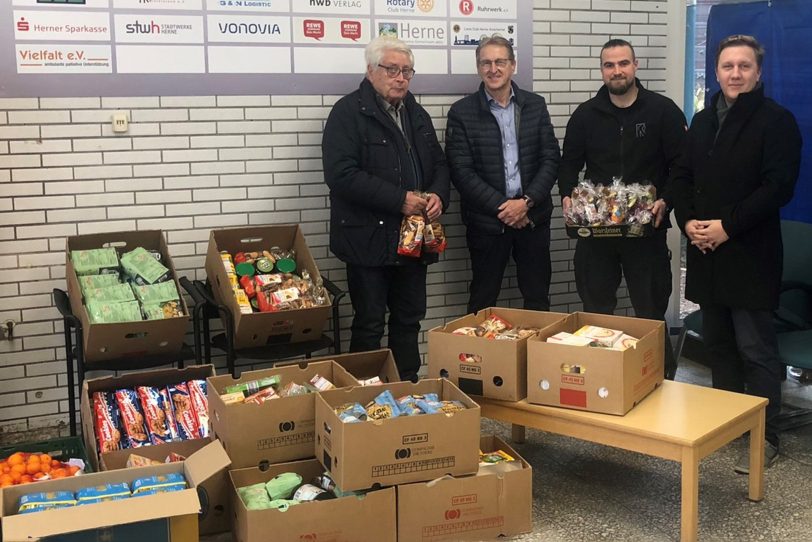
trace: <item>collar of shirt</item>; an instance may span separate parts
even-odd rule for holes
[[[509,97],[508,104],[503,107],[486,89],[485,92],[488,104],[492,107],[495,105],[503,109],[509,107],[515,99],[515,95],[512,86],[511,87],[510,95]]]
[[[381,108],[390,115],[393,119],[397,119],[404,105],[402,100],[395,105],[384,99],[381,95],[376,93],[376,97]]]

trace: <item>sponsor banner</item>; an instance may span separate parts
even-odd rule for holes
[[[208,28],[208,42],[269,43],[282,43],[289,44],[291,40],[290,21],[289,17],[272,17],[247,15],[218,15],[211,14],[207,16]]]
[[[17,41],[36,40],[67,41],[110,41],[110,29],[109,14],[101,12],[31,11],[14,10],[13,15],[15,37]]]
[[[256,73],[271,74],[292,73],[291,52],[290,47],[233,46],[208,46],[208,73],[241,73],[245,74]]]
[[[482,38],[491,36],[497,34],[511,41],[514,48],[517,46],[516,40],[517,34],[515,22],[503,22],[505,23],[485,21],[480,22],[466,21],[455,21],[450,22],[450,44],[452,47],[461,46],[477,46]]]
[[[290,12],[290,0],[206,0],[206,5],[207,11],[247,12],[251,12],[286,13]],[[302,2],[306,0],[296,0],[296,2]]]
[[[398,38],[410,45],[429,45],[448,46],[448,29],[445,21],[413,20],[389,20],[381,19],[375,21],[375,28],[378,35],[383,35]]]
[[[371,12],[371,4],[372,0],[296,0],[293,6],[293,13],[311,13],[321,15],[334,15],[338,14],[359,15],[364,15],[369,16]]]
[[[154,10],[200,10],[202,7],[202,0],[113,0],[113,7],[116,8]]]
[[[45,45],[35,44],[16,44],[17,73],[26,74],[60,73],[85,74],[112,73],[111,54],[111,47],[107,45],[87,45],[49,44]]]
[[[371,40],[370,29],[370,20],[350,17],[340,18],[293,17],[294,43],[350,44],[354,43],[366,45]]]
[[[294,63],[294,72],[304,74],[350,74],[357,75],[359,84],[364,75],[366,68],[364,57],[364,52],[363,48],[329,47],[294,47],[293,53]]]
[[[12,0],[11,5],[16,6],[29,7],[33,6],[55,8],[65,7],[72,8],[78,7],[83,8],[105,8],[109,7],[110,0]]]
[[[159,45],[117,45],[115,48],[117,73],[154,74],[178,74],[205,73],[205,46]]]
[[[448,14],[446,8],[448,3],[453,3],[457,0],[375,0],[374,4],[376,17],[384,17],[388,15],[396,15],[400,17],[444,17]]]
[[[452,17],[462,16],[469,18],[492,19],[518,19],[517,0],[449,0]]]
[[[183,16],[144,14],[137,15],[133,14],[126,15],[115,15],[114,20],[115,24],[116,42],[123,43],[203,43],[203,16]]]

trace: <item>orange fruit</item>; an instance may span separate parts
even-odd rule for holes
[[[12,478],[12,480],[15,484],[20,482],[21,478],[21,474],[18,472],[13,470],[10,474]]]
[[[40,472],[40,464],[37,462],[29,462],[28,464],[27,462],[26,470],[27,474],[32,475]]]
[[[45,463],[46,463],[50,464],[52,460],[51,456],[47,454],[41,454],[39,458],[40,462],[44,464]]]
[[[20,464],[16,464],[11,467],[11,472],[12,474],[16,472],[17,473],[21,475],[27,473],[27,466],[22,463],[18,463]]]
[[[0,484],[0,488],[4,488],[13,486],[15,484],[12,482],[3,482],[1,483]]]
[[[52,469],[50,462],[46,463],[44,463],[44,462],[40,464],[40,471],[43,473],[49,473]]]
[[[24,462],[24,458],[22,453],[18,452],[13,454],[8,458],[8,463],[13,466],[14,465],[22,464]]]
[[[67,467],[67,468],[69,476],[73,476],[80,470],[79,466],[71,465]]]
[[[0,484],[9,483],[9,484],[13,484],[13,479],[11,475],[9,474],[3,474],[1,475],[0,476]]]
[[[31,475],[25,474],[26,475],[22,475],[21,478],[20,483],[29,483],[33,481],[33,477]]]
[[[5,464],[2,468],[2,473],[8,473],[11,471],[11,467],[9,464]]]
[[[55,459],[52,459],[51,462],[51,467],[54,468],[58,468],[62,465],[61,462]]]
[[[42,472],[38,472],[33,475],[33,479],[36,480],[40,480],[46,477],[46,473]]]
[[[68,474],[66,470],[62,468],[58,468],[56,469],[52,469],[50,476],[54,479],[65,478]]]

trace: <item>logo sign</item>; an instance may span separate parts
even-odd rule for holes
[[[441,17],[446,16],[448,2],[433,0],[375,0],[375,13],[381,15],[394,14],[420,16]]]
[[[481,375],[482,369],[478,366],[474,366],[466,364],[461,364],[459,367],[459,372],[461,373],[475,375]]]
[[[580,385],[585,385],[585,378],[582,376],[578,376],[567,374],[561,374],[561,381],[563,384]]]
[[[264,16],[215,15],[211,14],[207,16],[208,28],[208,42],[272,43],[290,43],[291,34],[290,19],[286,17]],[[283,326],[278,329],[288,329],[289,321],[282,321]]]
[[[137,9],[168,9],[199,10],[202,6],[202,0],[113,0],[114,8]]]
[[[303,30],[305,37],[313,38],[319,40],[323,38],[325,34],[325,26],[324,21],[311,19],[307,19],[303,21]]]
[[[441,22],[413,20],[399,22],[391,21],[377,21],[378,34],[384,36],[396,37],[411,45],[447,45],[448,41],[448,37],[446,24]]]
[[[462,15],[470,16],[474,13],[474,8],[473,1],[469,0],[461,0],[459,3],[459,10]]]
[[[151,15],[115,15],[116,41],[120,43],[203,43],[203,18],[198,16]]]
[[[517,0],[460,0],[456,4],[459,15],[467,17],[483,19],[514,19],[518,18]]]
[[[245,12],[243,11],[274,13],[286,13],[290,12],[290,0],[206,0],[207,11]],[[302,0],[296,0],[297,4],[305,2]],[[302,11],[297,5],[297,10]]]
[[[406,445],[422,443],[425,443],[429,441],[428,433],[421,433],[423,434],[418,434],[404,435],[402,438],[402,444]]]
[[[453,520],[458,519],[461,515],[461,513],[459,509],[448,509],[450,510],[446,510],[444,516],[446,520]]]
[[[478,494],[468,494],[464,495],[456,496],[452,497],[451,504],[455,506],[470,504],[476,504],[478,501]]]
[[[15,39],[20,40],[69,41],[110,41],[110,35],[109,15],[105,13],[64,11],[15,11],[13,16],[15,23]]]
[[[340,25],[341,29],[341,37],[349,39],[356,41],[361,38],[361,23],[358,21],[341,21]]]

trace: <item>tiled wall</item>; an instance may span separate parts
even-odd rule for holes
[[[0,436],[68,423],[63,327],[50,295],[52,288],[64,288],[65,236],[105,231],[164,229],[174,262],[181,275],[205,279],[204,258],[210,228],[280,223],[300,223],[321,271],[344,286],[344,266],[328,252],[328,197],[321,170],[320,147],[322,125],[337,96],[274,96],[257,96],[37,98],[0,99],[0,322],[15,320],[13,341],[0,340]],[[667,44],[681,46],[680,36],[668,35],[668,2],[608,0],[534,0],[533,90],[545,96],[560,139],[571,111],[595,92],[600,80],[597,57],[601,45],[611,37],[626,37],[635,44],[640,61],[639,75],[649,89],[665,91]],[[468,259],[456,192],[449,214],[445,218],[450,246],[441,262],[430,268],[426,330],[464,312],[467,299]],[[571,268],[573,242],[565,237],[556,209],[552,246],[554,273],[551,291],[553,310],[570,311],[580,309]],[[447,109],[459,96],[419,96],[433,118],[442,141]],[[512,266],[506,276],[501,303],[517,306],[521,305]],[[128,133],[112,133],[111,114],[125,111],[130,121]],[[344,303],[342,325],[346,341],[351,315],[349,303]],[[630,306],[623,298],[620,311]]]

